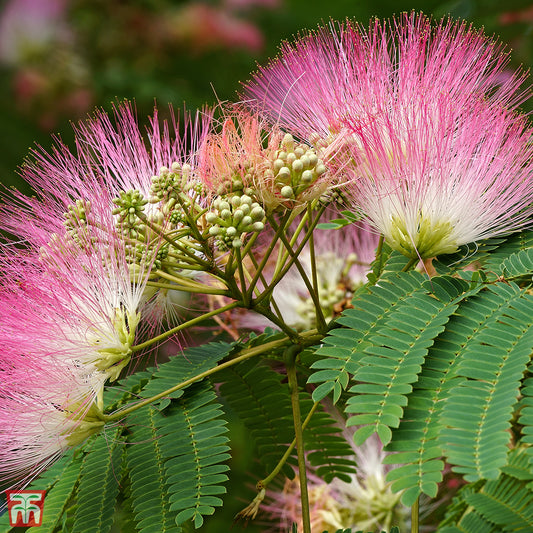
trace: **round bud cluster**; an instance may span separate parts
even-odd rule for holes
[[[281,197],[286,200],[292,200],[297,199],[299,195],[311,187],[326,172],[326,168],[322,160],[318,157],[315,149],[305,144],[297,144],[291,134],[286,134],[282,140],[280,149],[275,152],[273,160],[271,164],[271,168],[266,171],[274,182],[276,190]]]
[[[346,289],[339,286],[337,287],[319,287],[318,295],[323,314],[327,323],[329,323],[333,317],[334,311],[334,307],[346,297]],[[304,324],[308,327],[312,327],[316,325],[315,306],[311,296],[305,299],[302,299],[301,303],[297,305],[296,310],[297,314],[301,317]]]
[[[185,191],[187,183],[191,174],[191,166],[187,164],[180,165],[178,162],[173,162],[170,169],[164,166],[159,169],[159,174],[152,176],[150,192],[151,195],[150,200],[151,203],[156,203],[163,200],[168,200],[172,198],[177,198],[180,192]]]
[[[68,229],[76,228],[87,223],[87,216],[91,210],[91,202],[82,199],[78,199],[75,203],[68,206],[68,211],[64,215],[65,219],[64,226]]]
[[[131,236],[134,237],[140,232],[141,226],[139,219],[139,215],[143,212],[147,201],[139,191],[135,190],[121,191],[118,198],[113,199],[113,203],[118,206],[112,211],[113,215],[118,215],[118,219],[117,222],[118,226]]]
[[[210,226],[209,231],[209,235],[213,236],[217,245],[220,249],[225,250],[230,247],[239,248],[243,245],[244,234],[254,232],[259,232],[263,230],[264,226],[265,213],[262,207],[249,196],[245,195],[239,196],[235,196],[223,198],[219,197],[214,200],[213,204],[214,210],[205,215],[206,221]]]

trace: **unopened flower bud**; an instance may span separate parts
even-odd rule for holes
[[[265,214],[263,209],[259,206],[256,206],[251,210],[250,215],[254,221],[255,220],[261,220],[264,218]]]
[[[285,198],[289,198],[293,197],[294,193],[292,187],[291,187],[287,185],[287,186],[282,187],[281,192],[280,190],[281,195]]]
[[[302,171],[304,166],[302,161],[298,159],[297,159],[292,163],[292,167],[293,171],[298,172]]]
[[[306,170],[302,173],[301,180],[306,183],[311,183],[313,180],[313,172],[310,170]]]
[[[285,162],[281,159],[280,160],[279,158],[274,161],[273,166],[274,171],[277,172],[284,166],[285,166]]]
[[[258,232],[263,230],[264,228],[264,223],[262,222],[254,222],[252,225],[252,230]]]

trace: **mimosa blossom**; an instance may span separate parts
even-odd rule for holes
[[[357,473],[351,475],[351,482],[346,482],[335,478],[332,482],[327,483],[311,472],[308,477],[308,486],[310,505],[311,530],[333,532],[346,529],[369,531],[390,530],[392,525],[400,526],[402,530],[407,524],[409,510],[400,503],[401,492],[394,494],[385,479],[389,467],[383,464],[385,454],[378,439],[370,438],[359,448],[353,444],[350,432],[346,430],[346,436],[354,450],[353,459],[357,466]],[[298,525],[299,530],[302,526],[299,480],[297,476],[292,480],[286,480],[282,489],[267,491],[267,498],[261,508],[277,525],[270,531],[283,532],[288,531],[294,522]]]
[[[465,24],[444,20],[434,26],[428,17],[411,13],[387,22],[374,21],[368,31],[350,22],[320,29],[283,48],[280,58],[261,70],[245,88],[248,104],[275,120],[282,120],[317,142],[337,146],[339,168],[350,182],[350,205],[381,233],[391,246],[414,260],[454,252],[464,244],[517,230],[527,224],[533,212],[530,200],[533,189],[531,129],[515,107],[525,98],[519,87],[525,76],[521,73],[502,77],[508,59],[503,47]]]
[[[253,114],[241,111],[227,113],[223,120],[221,131],[207,136],[200,151],[201,164],[200,173],[203,181],[210,190],[220,195],[238,192],[244,192],[253,196],[269,211],[298,207],[309,201],[318,198],[336,183],[336,175],[328,170],[327,163],[330,156],[327,151],[319,151],[304,143],[297,142],[293,136],[285,132],[275,125],[270,125]]]

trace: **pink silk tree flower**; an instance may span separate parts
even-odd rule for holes
[[[456,101],[459,108],[479,100],[487,100],[498,106],[514,108],[527,96],[519,90],[526,76],[520,72],[508,75],[505,70],[509,57],[503,45],[475,30],[465,22],[443,19],[435,25],[426,15],[410,12],[387,21],[373,20],[368,29],[352,21],[332,23],[315,31],[299,35],[295,43],[284,42],[279,56],[258,70],[244,86],[242,95],[243,103],[271,121],[305,137],[316,135],[325,140],[342,129],[343,121],[347,114],[356,120],[360,112],[365,116],[389,107],[396,99],[407,103],[411,95],[425,94],[427,101],[444,94]]]
[[[308,475],[308,486],[310,509],[310,517],[313,531],[324,531],[333,532],[350,528],[354,531],[371,531],[389,530],[394,525],[400,526],[403,532],[408,522],[409,509],[402,505],[400,501],[401,493],[393,493],[389,483],[385,480],[389,467],[382,462],[386,455],[378,438],[370,438],[360,447],[354,446],[351,432],[346,431],[346,437],[354,451],[353,460],[357,467],[357,472],[351,475],[351,482],[342,481],[336,478],[328,484],[311,471]],[[286,479],[283,487],[267,490],[265,502],[260,508],[278,527],[272,527],[271,532],[286,532],[296,522],[299,531],[302,523],[299,480],[297,476],[292,480]]]
[[[4,486],[23,487],[64,453],[68,448],[79,444],[91,435],[100,431],[105,424],[97,402],[103,386],[104,374],[97,372],[88,373],[81,365],[66,364],[33,340],[29,343],[20,342],[16,347],[12,342],[3,345],[0,363],[2,370],[0,374],[0,480]],[[2,332],[0,338],[2,343],[10,339]]]
[[[526,225],[533,211],[530,200],[533,189],[531,130],[515,107],[525,98],[518,88],[524,77],[520,72],[504,77],[502,73],[508,59],[501,46],[465,24],[444,20],[433,27],[429,18],[411,13],[384,23],[375,21],[368,31],[349,22],[305,36],[292,46],[286,46],[279,60],[261,70],[245,89],[256,109],[263,109],[273,119],[289,123],[317,142],[337,145],[337,163],[345,174],[352,208],[368,220],[393,248],[414,260],[455,252],[462,245],[493,236],[510,233]]]
[[[84,261],[97,272],[124,297],[130,298],[129,304],[116,306],[132,313],[143,301],[150,304],[149,315],[157,328],[168,306],[161,305],[161,293],[146,285],[152,266],[157,262],[164,239],[160,234],[146,226],[145,220],[158,226],[164,231],[171,229],[171,197],[175,176],[180,187],[183,178],[195,163],[197,148],[208,129],[210,118],[209,111],[192,116],[185,112],[181,119],[171,111],[169,121],[159,121],[156,110],[144,137],[132,105],[125,102],[114,109],[114,121],[105,112],[97,112],[93,118],[74,127],[76,137],[74,151],[59,141],[50,154],[39,148],[33,151],[32,156],[21,168],[21,176],[35,189],[35,196],[27,196],[14,190],[4,195],[4,203],[0,208],[0,227],[23,241],[24,246],[43,260],[48,257],[69,271],[77,264],[82,268]],[[134,306],[131,297],[138,302]]]
[[[106,255],[101,254],[72,256],[64,248],[60,251],[49,249],[40,257],[18,251],[15,258],[2,258],[0,325],[1,331],[9,337],[5,342],[13,345],[13,350],[20,343],[31,347],[32,343],[42,346],[50,354],[67,365],[80,365],[86,368],[88,373],[99,371],[112,380],[116,379],[122,370],[131,361],[133,345],[139,333],[146,276],[139,275],[138,280],[131,277],[129,265],[109,248]]]
[[[347,186],[352,206],[364,216],[384,237],[391,247],[411,258],[427,259],[443,254],[456,252],[460,246],[494,236],[511,233],[528,224],[532,213],[531,196],[533,192],[533,148],[530,142],[531,130],[524,118],[510,111],[488,107],[481,102],[471,107],[471,114],[459,114],[454,102],[448,99],[428,102],[421,97],[407,105],[394,107],[367,120],[345,120],[350,132],[346,146],[354,164],[347,171],[354,177]]]

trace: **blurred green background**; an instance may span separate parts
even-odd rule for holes
[[[372,16],[385,17],[407,10],[420,10],[439,18],[446,14],[467,19],[490,35],[496,34],[513,49],[512,66],[533,64],[533,2],[521,0],[386,0],[214,0],[210,1],[146,0],[12,0],[0,3],[0,183],[25,189],[16,171],[35,142],[48,149],[52,143],[51,134],[60,136],[67,144],[72,142],[70,122],[81,119],[97,106],[109,110],[116,100],[135,100],[140,122],[146,121],[156,101],[163,114],[169,102],[179,109],[185,103],[192,109],[221,100],[235,100],[240,81],[246,81],[257,62],[262,63],[275,54],[280,42],[301,30],[314,28],[323,20],[353,17],[366,24]],[[235,422],[232,428],[233,472],[224,510],[209,521],[208,532],[229,532],[232,516],[254,498],[255,462],[245,433]],[[249,532],[266,531],[266,525],[248,526]],[[236,525],[233,531],[241,531],[241,525]]]

